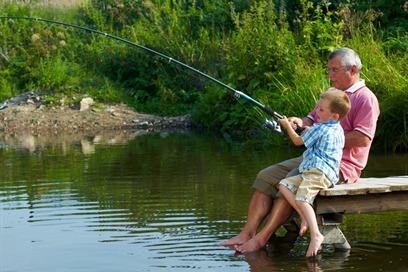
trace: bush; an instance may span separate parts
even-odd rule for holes
[[[396,6],[387,6],[383,0],[368,8],[363,7],[368,1],[336,1],[332,4],[326,1],[289,0],[261,1],[170,1],[91,0],[78,9],[66,10],[45,9],[38,5],[2,5],[3,13],[8,15],[52,18],[109,33],[157,51],[211,76],[245,93],[283,115],[305,116],[313,107],[321,92],[331,85],[324,73],[328,54],[335,48],[347,46],[357,50],[363,62],[362,77],[378,97],[382,112],[378,125],[377,143],[393,150],[406,150],[406,119],[407,106],[406,99],[407,81],[406,77],[408,53],[407,36],[403,20],[408,13],[401,5],[401,1],[393,1]],[[225,134],[244,136],[259,133],[264,113],[241,98],[238,102],[229,90],[166,58],[107,37],[68,27],[31,20],[13,20],[1,19],[0,24],[0,100],[34,89],[50,94],[73,92],[86,93],[101,101],[125,101],[140,111],[163,115],[192,113],[196,123],[206,128],[218,130]]]

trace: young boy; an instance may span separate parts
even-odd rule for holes
[[[344,136],[344,131],[340,125],[340,121],[347,113],[351,107],[349,99],[345,92],[335,89],[329,89],[320,96],[317,113],[318,119],[311,127],[306,129],[300,136],[296,133],[285,116],[280,121],[281,125],[286,129],[289,136],[295,145],[304,145],[307,149],[303,154],[304,159],[299,167],[299,175],[282,180],[279,184],[279,190],[286,199],[298,213],[301,219],[301,224],[300,235],[304,234],[309,226],[310,230],[310,241],[306,257],[311,257],[316,255],[324,239],[324,237],[319,230],[314,210],[312,206],[314,200],[320,190],[333,186],[339,181],[339,168],[345,141]]]

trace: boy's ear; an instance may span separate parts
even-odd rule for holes
[[[338,113],[333,113],[333,120],[339,120],[340,116]]]

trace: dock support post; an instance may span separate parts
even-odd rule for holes
[[[344,214],[334,213],[332,214],[324,214],[318,215],[318,221],[321,232],[324,237],[323,244],[332,244],[336,250],[345,251],[352,249],[346,238],[339,227],[340,224],[343,224],[344,220],[343,221]]]

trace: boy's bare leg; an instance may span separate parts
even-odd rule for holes
[[[322,243],[323,243],[324,237],[320,232],[318,226],[316,218],[316,215],[313,208],[309,203],[301,201],[297,201],[298,206],[302,212],[302,213],[308,224],[310,229],[310,241],[308,249],[306,255],[306,257],[311,257],[316,256],[320,248]]]
[[[241,245],[236,244],[235,250],[242,253],[252,252],[256,251],[265,247],[272,234],[291,217],[294,211],[291,205],[285,200],[281,198],[278,198],[273,208],[269,218],[266,224],[259,233],[254,236],[246,242]]]
[[[252,197],[248,210],[247,221],[242,231],[236,236],[230,239],[219,244],[221,246],[241,245],[245,243],[255,236],[258,228],[262,222],[268,214],[273,204],[273,200],[272,197],[258,190],[255,190]]]
[[[298,201],[295,200],[295,194],[289,189],[285,186],[281,184],[279,185],[279,189],[281,193],[289,203],[297,212],[301,219],[301,224],[299,234],[301,236],[305,234],[308,228],[308,222],[303,214],[303,212],[298,205]]]

